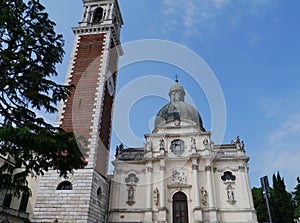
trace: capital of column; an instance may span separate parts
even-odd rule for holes
[[[196,158],[192,158],[192,169],[194,170],[198,170],[198,159]]]
[[[209,165],[205,167],[205,171],[212,171],[213,169],[214,168],[210,165]]]
[[[148,172],[152,172],[153,171],[152,162],[147,162],[146,165],[146,170],[147,174]]]
[[[165,159],[161,159],[160,162],[160,169],[165,169]]]
[[[192,169],[194,170],[198,170],[198,164],[192,164]]]

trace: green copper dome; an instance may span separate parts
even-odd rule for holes
[[[196,125],[197,125],[204,131],[202,120],[198,111],[192,106],[184,102],[184,98],[185,94],[184,88],[176,82],[170,89],[169,94],[170,99],[170,103],[166,105],[157,113],[155,121],[155,129],[159,128],[159,126],[163,123],[175,121],[189,121]]]

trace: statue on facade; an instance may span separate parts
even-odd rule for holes
[[[165,155],[165,143],[163,138],[161,138],[160,141],[160,155],[163,156]]]
[[[201,189],[201,200],[202,204],[206,206],[207,204],[207,192],[204,188],[203,186]]]
[[[228,201],[230,204],[234,204],[236,200],[235,199],[234,191],[232,186],[230,184],[227,188],[227,195]]]
[[[146,151],[152,151],[152,146],[150,141],[147,141],[146,144]]]
[[[119,147],[119,151],[121,154],[124,148],[123,144],[121,143]]]
[[[238,149],[244,150],[244,141],[241,141],[239,136],[237,136],[236,139],[231,141],[231,143],[236,145]]]
[[[118,158],[119,152],[119,146],[116,146],[116,150],[115,157]]]
[[[160,140],[160,149],[164,149],[164,145],[165,147],[164,143],[165,145],[164,140],[162,137]]]
[[[196,139],[192,137],[191,138],[191,145],[192,153],[196,153]]]
[[[153,195],[154,203],[157,207],[159,204],[159,200],[160,194],[158,188],[154,188],[156,189],[153,191]]]

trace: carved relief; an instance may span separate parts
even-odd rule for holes
[[[171,184],[174,185],[187,185],[187,175],[186,170],[173,170],[172,173],[171,180]]]

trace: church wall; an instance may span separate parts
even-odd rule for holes
[[[114,212],[110,217],[109,222],[140,222],[140,220],[144,218],[144,211],[146,208],[145,200],[146,194],[146,187],[148,186],[145,174],[145,169],[144,165],[139,165],[131,164],[126,162],[122,162],[114,172],[117,173],[117,177],[114,177],[111,187],[115,191],[111,195],[111,203],[110,210]],[[130,182],[126,183],[130,174],[134,174],[138,180],[136,183]],[[134,188],[133,202],[129,202],[128,196],[130,187]]]

